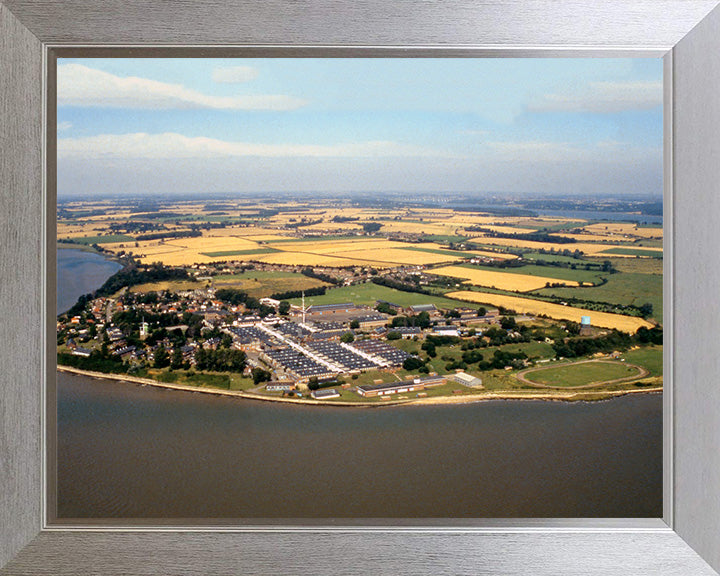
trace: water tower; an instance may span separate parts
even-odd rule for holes
[[[590,316],[581,316],[581,322],[580,335],[587,335],[592,333],[591,320]]]

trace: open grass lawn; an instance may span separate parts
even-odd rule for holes
[[[569,256],[565,256],[557,254],[535,252],[531,251],[522,254],[522,258],[525,260],[530,260],[552,262],[580,263],[584,261]]]
[[[643,274],[648,274],[663,275],[663,260],[655,258],[608,258],[614,268],[620,272]]]
[[[548,266],[527,265],[520,267],[511,267],[501,268],[486,266],[469,265],[465,264],[460,266],[466,268],[477,270],[484,270],[490,272],[498,272],[549,278],[554,278],[554,279],[596,284],[600,283],[603,276],[607,277],[608,273],[592,270],[573,269]]]
[[[268,297],[273,294],[283,292],[302,290],[329,285],[323,281],[305,276],[299,273],[276,271],[248,271],[242,274],[228,275],[220,275],[213,277],[212,284],[214,288],[232,288],[245,291],[251,296],[257,298]]]
[[[529,381],[550,386],[567,387],[573,387],[605,382],[627,377],[631,377],[639,374],[637,369],[624,363],[612,361],[602,362],[589,362],[555,366],[525,373],[525,378]]]
[[[557,296],[563,298],[577,298],[592,302],[606,302],[616,304],[639,306],[648,302],[653,305],[653,312],[651,316],[661,322],[663,317],[663,278],[659,275],[630,273],[616,273],[608,276],[608,282],[602,286],[590,287],[572,287],[546,288],[538,290],[534,294],[550,296]]]
[[[643,239],[636,242],[635,243],[636,246],[654,247],[663,248],[663,240],[658,238],[653,238],[651,239]]]
[[[110,235],[86,237],[78,237],[72,238],[72,242],[79,244],[86,244],[84,245],[124,242],[136,242],[133,237],[121,234],[116,234],[114,235]]]
[[[207,281],[200,281],[180,280],[178,281],[163,281],[151,283],[147,283],[133,286],[129,288],[129,291],[138,293],[157,292],[165,291],[176,292],[201,289],[207,285]]]
[[[466,306],[465,303],[443,297],[406,292],[368,282],[361,284],[329,289],[324,296],[305,297],[306,305],[332,304],[337,303],[352,302],[359,305],[366,305],[374,307],[377,300],[383,300],[397,304],[404,307],[412,305],[429,304],[434,304],[439,308],[447,309]],[[297,298],[289,301],[293,304],[300,305],[301,299]],[[476,308],[479,306],[471,304],[467,307]]]
[[[611,248],[598,254],[600,256],[616,254],[634,256],[647,257],[661,259],[663,258],[663,252],[654,250],[646,250],[634,248],[622,248],[619,247],[615,248]]]
[[[648,346],[625,352],[622,356],[628,362],[639,365],[643,367],[650,372],[650,376],[663,376],[663,346]]]
[[[257,298],[267,297],[275,293],[299,290],[306,290],[312,288],[329,285],[317,279],[307,277],[299,273],[285,272],[248,271],[242,274],[213,276],[212,281],[192,281],[188,280],[174,281],[165,281],[138,285],[131,288],[131,292],[169,291],[174,292],[200,289],[205,287],[209,284],[216,288],[231,288],[245,291],[251,296]]]

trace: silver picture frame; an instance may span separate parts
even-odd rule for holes
[[[224,0],[187,1],[95,0],[0,0],[0,367],[0,574],[532,574],[715,574],[720,565],[720,388],[716,384],[719,355],[717,290],[720,280],[713,250],[720,242],[719,150],[720,102],[720,11],[717,0],[632,0],[601,3],[506,0],[319,2]],[[47,522],[48,453],[53,449],[53,406],[44,401],[45,379],[54,356],[53,319],[46,313],[52,292],[47,285],[55,216],[52,210],[54,140],[46,136],[54,130],[51,79],[55,55],[64,50],[117,54],[117,50],[138,55],[160,50],[175,55],[229,52],[261,55],[468,56],[663,56],[665,69],[665,333],[665,407],[664,518],[655,520],[489,520],[463,523],[344,525],[201,527],[57,527]]]

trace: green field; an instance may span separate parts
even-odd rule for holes
[[[650,274],[663,275],[663,260],[659,259],[637,258],[608,258],[614,268],[620,272],[636,273],[641,274]]]
[[[460,251],[439,249],[427,248],[423,248],[421,243],[417,245],[404,247],[400,247],[400,249],[421,252],[427,253],[431,253],[443,255],[464,258],[470,258],[475,255],[471,252],[467,251],[467,252]]]
[[[451,242],[456,243],[460,243],[464,242],[468,240],[468,238],[464,236],[454,235],[436,235],[430,234],[428,235],[423,235],[423,239],[433,242],[438,243],[449,243]]]
[[[628,362],[639,365],[643,367],[650,372],[650,376],[663,376],[663,346],[648,346],[625,352],[622,356]]]
[[[267,297],[276,293],[307,289],[330,285],[320,280],[308,277],[298,273],[279,271],[256,271],[252,270],[241,274],[214,276],[212,282],[214,288],[232,288],[245,291],[251,296],[257,298]]]
[[[659,251],[647,250],[631,248],[612,248],[597,254],[600,255],[609,255],[616,254],[634,256],[647,257],[661,259],[663,258],[663,252]]]
[[[220,257],[240,255],[256,255],[273,253],[279,251],[271,248],[255,248],[257,249],[241,250],[236,250],[224,251],[201,253],[204,255],[210,257]]]
[[[383,300],[397,304],[404,307],[412,305],[433,304],[440,308],[449,309],[459,307],[477,308],[478,305],[437,296],[406,292],[368,282],[368,283],[329,289],[325,295],[304,298],[307,305],[332,304],[350,302],[361,305],[375,306],[376,300]],[[300,305],[301,299],[297,298],[290,300],[291,304]]]
[[[615,304],[639,306],[648,302],[653,305],[653,312],[651,317],[661,322],[663,317],[663,276],[647,274],[617,273],[608,276],[608,282],[602,286],[590,287],[575,287],[543,288],[532,293],[547,296],[555,296],[563,298],[577,298],[591,302],[605,302]]]
[[[520,267],[510,267],[502,268],[486,266],[466,265],[462,264],[459,266],[471,269],[486,270],[492,272],[498,272],[541,277],[547,277],[560,280],[575,281],[579,282],[597,284],[601,282],[603,277],[607,277],[609,274],[601,271],[564,268],[549,266],[528,265]]]
[[[663,239],[643,239],[637,241],[634,243],[636,246],[647,247],[652,247],[663,248]]]
[[[522,254],[522,258],[525,260],[531,260],[551,262],[559,262],[574,263],[578,264],[583,262],[573,257],[549,253],[543,253],[530,251]]]
[[[121,234],[117,234],[113,235],[108,235],[88,237],[76,237],[69,240],[74,243],[87,245],[98,244],[124,242],[133,242],[136,240],[129,236]]]
[[[611,362],[585,362],[539,369],[526,373],[525,378],[532,382],[549,386],[570,388],[574,387],[606,382],[618,379],[632,377],[640,374],[636,368],[619,362]]]
[[[500,350],[508,352],[524,352],[530,359],[535,360],[551,358],[556,356],[551,345],[543,342],[529,342],[527,343],[507,344],[476,349],[482,354],[484,359],[489,360],[493,357],[495,351]],[[446,374],[445,365],[450,361],[442,357],[460,361],[464,352],[459,344],[454,345],[436,347],[437,356],[431,360],[429,365],[430,369],[441,374]],[[407,352],[425,357],[426,353],[420,349],[421,343],[411,340],[400,340],[393,343],[393,345]],[[478,365],[469,365],[466,371],[480,376],[484,373],[473,369]]]

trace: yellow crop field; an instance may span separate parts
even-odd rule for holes
[[[531,228],[524,228],[508,226],[498,225],[485,225],[483,227],[493,231],[493,232],[514,234],[518,234],[531,233],[537,231]]]
[[[372,238],[358,237],[357,239],[345,240],[339,241],[335,240],[270,243],[269,246],[278,250],[319,254],[333,254],[341,252],[353,250],[370,249],[374,250],[407,246],[407,244],[399,242]]]
[[[461,259],[460,257],[398,248],[386,248],[376,249],[372,249],[358,250],[336,253],[335,256],[353,259],[366,260],[373,260],[381,262],[410,265],[426,265],[458,260]]]
[[[548,283],[553,284],[562,283],[568,286],[578,286],[577,281],[562,281],[558,279],[520,274],[466,268],[458,266],[449,266],[432,270],[431,273],[460,279],[477,286],[493,287],[504,290],[525,292],[543,288]]]
[[[57,239],[71,238],[75,238],[87,236],[97,236],[99,232],[104,230],[104,226],[96,223],[92,223],[77,225],[58,223],[57,228]]]
[[[309,226],[305,226],[301,229],[305,231],[309,230],[314,231],[332,231],[353,229],[354,230],[361,230],[362,226],[355,222],[340,222],[324,221],[325,222],[314,224]]]
[[[618,235],[622,236],[624,235],[642,238],[663,238],[663,230],[661,227],[655,228],[639,228],[636,224],[628,223],[597,223],[585,226],[584,229],[592,233],[599,234]]]
[[[378,268],[386,268],[392,266],[385,262],[353,260],[352,259],[336,257],[331,255],[314,254],[299,252],[278,252],[273,254],[258,255],[251,257],[251,259],[262,262],[274,264],[289,265],[312,266],[345,267],[343,266],[370,266]]]
[[[222,237],[211,237],[204,236],[193,238],[183,238],[165,242],[175,246],[182,246],[189,250],[193,250],[199,252],[212,252],[238,250],[250,250],[260,248],[257,242],[232,236]]]
[[[568,250],[572,251],[579,250],[587,255],[591,256],[609,249],[616,248],[628,248],[628,245],[606,244],[577,243],[565,244],[548,243],[506,238],[501,238],[483,237],[482,243],[503,246],[511,246],[523,248],[539,249],[542,248],[547,250],[554,249],[559,251]],[[663,248],[641,247],[643,250],[662,251]]]
[[[582,316],[590,316],[592,325],[607,328],[613,328],[630,333],[634,333],[641,327],[651,328],[652,324],[640,318],[615,314],[600,312],[534,300],[526,298],[466,291],[459,291],[445,294],[446,297],[508,308],[524,314],[541,314],[559,320],[568,320],[580,323]]]
[[[447,235],[454,235],[457,230],[463,226],[457,223],[441,223],[436,220],[426,222],[411,222],[395,221],[383,223],[382,232],[402,232],[414,234]]]
[[[475,250],[466,253],[470,256],[476,256],[490,258],[505,260],[514,259],[518,258],[518,256],[513,254],[496,252]]]

